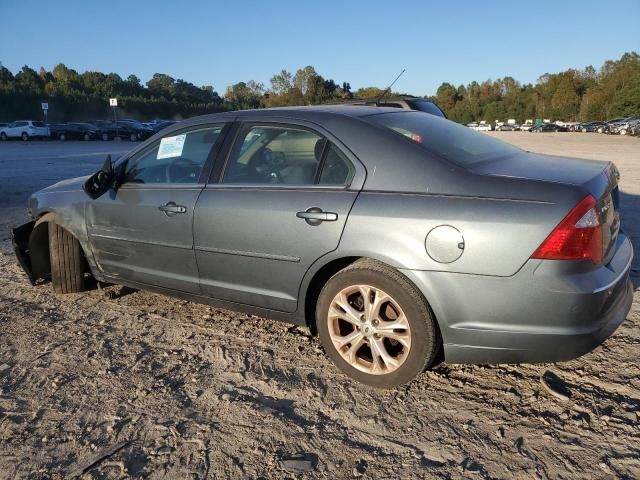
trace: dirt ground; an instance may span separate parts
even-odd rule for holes
[[[22,220],[27,193],[57,179],[90,172],[103,160],[106,151],[128,149],[128,145],[22,144],[0,144],[0,459],[0,478],[300,478],[484,478],[529,479],[640,478],[640,290],[636,294],[632,312],[616,334],[595,351],[579,359],[562,364],[481,366],[442,365],[403,388],[381,392],[359,385],[341,374],[322,353],[317,340],[304,330],[281,323],[119,287],[67,296],[54,295],[49,285],[32,288],[12,257],[8,226]],[[640,246],[640,139],[592,134],[538,134],[498,131],[494,135],[533,151],[615,160],[621,171],[623,226]],[[636,287],[640,284],[638,259],[633,266]],[[541,377],[546,371],[553,390],[542,385]]]

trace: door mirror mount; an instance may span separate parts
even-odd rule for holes
[[[101,169],[88,178],[83,185],[83,191],[91,198],[95,200],[111,189],[117,189],[117,180],[110,154],[108,155]]]

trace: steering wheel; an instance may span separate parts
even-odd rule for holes
[[[280,168],[284,163],[284,154],[279,152],[275,154],[270,148],[265,147],[252,157],[247,165],[264,183],[279,183],[279,172]]]
[[[190,173],[189,175],[176,178],[176,174],[175,169],[179,167],[193,168],[193,173],[197,173],[200,169],[200,165],[197,163],[185,157],[181,157],[166,165],[165,174],[167,183],[180,183],[176,180],[182,180],[185,178],[190,178]]]

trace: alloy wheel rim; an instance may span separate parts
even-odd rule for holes
[[[389,294],[378,288],[367,285],[354,285],[343,289],[334,297],[330,305],[327,319],[329,334],[334,347],[345,361],[358,370],[373,375],[383,375],[395,371],[406,361],[411,347],[411,330],[406,316],[397,301]]]

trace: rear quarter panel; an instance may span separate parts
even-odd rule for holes
[[[516,273],[569,210],[563,202],[524,200],[440,195],[373,192],[364,191],[359,196],[350,214],[339,248],[342,255],[366,256],[378,259],[397,268],[499,276],[510,276]],[[438,263],[427,254],[425,242],[428,233],[434,228],[441,225],[451,225],[462,233],[465,245],[462,256],[452,263]]]

